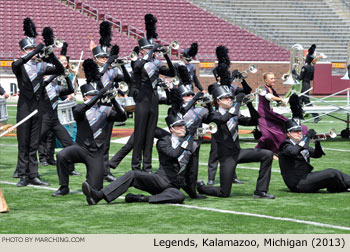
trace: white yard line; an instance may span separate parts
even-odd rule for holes
[[[260,218],[275,220],[280,221],[284,221],[304,224],[335,229],[342,230],[350,230],[350,227],[340,226],[322,223],[310,221],[301,220],[289,218],[282,217],[278,217],[266,215],[243,212],[213,208],[195,206],[191,205],[181,204],[168,204],[166,205],[180,207],[199,210],[203,211],[207,211],[221,213],[237,215],[253,217]],[[53,191],[56,191],[57,189],[50,187],[37,186],[33,185],[28,185],[28,187]],[[16,185],[16,183],[5,181],[0,181],[0,184]],[[82,192],[78,191],[73,191],[70,193],[82,194]],[[120,199],[124,199],[124,197],[119,197]]]

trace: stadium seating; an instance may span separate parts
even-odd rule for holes
[[[238,61],[274,61],[289,60],[289,52],[285,49],[267,41],[237,26],[233,25],[186,1],[156,0],[124,0],[118,1],[96,0],[79,0],[79,9],[83,5],[87,5],[98,10],[99,15],[109,15],[120,20],[123,24],[136,27],[138,29],[144,31],[144,15],[148,13],[154,14],[158,18],[157,31],[161,40],[168,41],[177,40],[180,44],[181,48],[185,48],[189,47],[191,43],[197,41],[199,44],[199,49],[198,58],[202,60],[205,59],[215,59],[215,48],[219,45],[226,45],[230,50],[230,54],[231,60]]]
[[[240,26],[271,41],[274,41],[285,48],[289,48],[296,43],[302,44],[307,49],[313,43],[317,44],[317,50],[328,55],[328,60],[335,61],[346,61],[347,55],[347,45],[350,38],[350,6],[349,1],[341,0],[280,0],[209,0],[205,1],[197,0],[189,0],[194,4],[232,23]]]
[[[23,20],[26,16],[32,18],[36,25],[36,29],[38,34],[36,41],[38,43],[42,42],[41,32],[45,26],[50,26],[54,31],[55,36],[64,40],[69,44],[67,54],[73,59],[79,59],[82,49],[84,52],[84,59],[88,58],[92,56],[89,47],[89,41],[88,36],[91,36],[97,44],[99,40],[99,23],[85,15],[80,14],[69,7],[55,0],[18,0],[16,1],[0,1],[0,14],[2,18],[2,24],[0,40],[0,52],[17,58],[21,55],[18,43],[24,37],[23,30]],[[114,29],[112,44],[116,43],[120,46],[121,56],[129,54],[136,44],[136,40],[121,33]],[[59,53],[59,48],[55,50]]]

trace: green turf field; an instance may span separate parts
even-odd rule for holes
[[[88,206],[84,196],[81,192],[81,186],[86,173],[84,165],[76,165],[76,170],[84,175],[80,177],[70,177],[70,187],[72,194],[62,197],[50,197],[51,193],[59,187],[56,167],[52,166],[45,167],[39,166],[39,170],[42,179],[51,183],[50,188],[45,188],[29,186],[19,189],[15,185],[19,180],[11,178],[17,162],[17,142],[15,137],[2,137],[0,141],[0,185],[10,209],[10,214],[0,214],[0,234],[19,233],[30,233],[39,234],[54,233],[58,234],[69,233],[85,233],[100,234],[113,233],[117,234],[128,233],[142,234],[163,233],[191,233],[195,234],[212,233],[249,233],[267,233],[271,234],[282,233],[288,234],[293,233],[350,233],[350,192],[331,194],[324,191],[313,194],[299,194],[289,192],[285,185],[279,172],[278,162],[274,161],[269,193],[276,195],[276,200],[253,199],[252,195],[254,190],[260,164],[256,163],[238,165],[237,174],[239,178],[244,181],[243,185],[233,185],[230,198],[224,198],[209,197],[203,200],[192,200],[187,196],[183,205],[154,205],[146,203],[125,203],[123,197],[109,204],[102,202],[95,206]],[[350,173],[350,141],[334,140],[321,142],[327,155],[322,158],[312,160],[312,164],[319,170],[330,168],[336,168],[348,174]],[[345,123],[330,117],[325,117],[318,124],[310,123],[305,124],[310,128],[314,128],[317,132],[326,132],[331,128],[335,128],[338,133],[345,128]],[[207,180],[207,163],[211,144],[206,143],[201,146],[200,158],[199,179]],[[130,170],[131,155],[129,155],[116,170],[111,170],[115,176],[119,176]],[[167,111],[166,106],[161,106],[158,126],[162,127],[166,126],[164,119]],[[14,124],[15,120],[16,107],[8,107],[10,119],[9,123]],[[241,140],[241,148],[253,148],[257,141],[245,141]],[[112,155],[121,148],[121,144],[112,143],[110,153]],[[155,171],[158,166],[156,149],[154,147],[153,158],[153,170]],[[133,119],[129,119],[124,127],[133,128]],[[334,114],[344,119],[347,118],[342,114]],[[138,192],[132,187],[128,192]],[[216,182],[220,181],[217,176]]]

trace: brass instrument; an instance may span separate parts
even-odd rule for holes
[[[46,46],[39,52],[38,57],[41,58],[47,58],[49,54],[51,54],[53,52],[53,48],[55,47],[58,48],[62,48],[63,46],[63,40],[62,40],[58,38],[57,37],[54,41],[54,43],[52,45]]]
[[[178,85],[180,82],[179,78],[180,77],[176,76],[172,78],[171,83],[174,85]]]
[[[304,64],[304,50],[301,44],[295,44],[291,47],[290,52],[290,67],[288,72],[282,76],[282,80],[284,80],[283,84],[287,85],[291,85],[300,84],[300,83],[295,77],[292,73],[294,69],[298,75],[299,75]]]
[[[78,70],[78,63],[70,63],[69,68],[70,71],[77,72]]]
[[[138,58],[138,56],[136,52],[134,50],[129,56],[123,57],[118,57],[115,61],[111,63],[111,67],[115,68],[116,67],[120,67],[122,65],[128,64],[130,59],[130,61],[136,61]]]
[[[208,94],[204,94],[201,98],[197,100],[197,104],[200,106],[205,107],[207,106],[207,104],[215,102],[214,101],[212,95]]]
[[[347,61],[346,65],[347,67],[350,63],[350,42],[349,40],[348,47]],[[343,77],[340,79],[345,80],[349,80],[349,72],[347,69],[347,71]]]
[[[256,65],[254,64],[250,64],[248,69],[245,70],[241,72],[243,80],[244,79],[248,77],[248,72],[253,73],[255,74],[258,70]]]
[[[328,132],[324,133],[316,134],[314,138],[312,139],[319,140],[327,140],[328,138],[332,138],[332,139],[337,137],[338,134],[337,133],[335,129],[333,128],[331,128]]]
[[[196,132],[193,139],[198,140],[199,137],[203,137],[204,135],[208,133],[215,134],[217,132],[218,128],[216,123],[212,122],[207,125],[205,125],[201,128],[197,128]]]
[[[248,68],[248,69],[245,70],[241,72],[240,73],[242,77],[241,78],[237,77],[235,77],[234,81],[240,82],[243,80],[241,79],[246,79],[248,76],[248,72],[255,73],[253,74],[257,73],[258,69],[256,65],[254,64],[250,64]]]
[[[175,50],[179,49],[180,46],[179,43],[175,40],[171,42],[169,46],[162,46],[159,48],[157,50],[159,57],[163,57],[165,53],[164,54],[163,49],[167,54],[170,53],[171,50]]]

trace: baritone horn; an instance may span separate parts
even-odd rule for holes
[[[284,80],[283,84],[288,85],[300,84],[300,82],[296,80],[295,76],[292,74],[294,69],[298,75],[301,73],[301,68],[303,67],[304,63],[304,50],[301,44],[295,44],[291,47],[290,52],[290,60],[289,71],[285,74],[282,75],[282,80]]]
[[[347,72],[345,74],[341,79],[344,80],[349,80],[350,78],[349,70],[350,68],[348,67],[350,63],[350,40],[348,43],[348,50],[346,66],[347,66]]]

